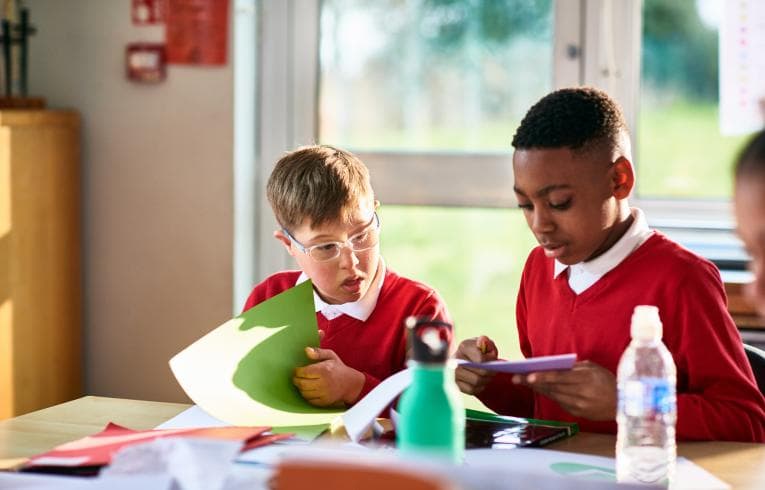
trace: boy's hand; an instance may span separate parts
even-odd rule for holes
[[[308,347],[305,350],[308,358],[318,362],[302,367],[296,368],[294,372],[293,383],[307,401],[313,405],[322,407],[350,405],[356,401],[365,383],[365,377],[363,373],[347,366],[342,362],[333,350]]]
[[[492,340],[485,336],[463,340],[460,344],[455,357],[473,362],[485,362],[492,361],[497,359],[498,353],[496,346]],[[480,394],[495,374],[494,372],[488,371],[483,369],[458,366],[455,373],[455,378],[458,386],[463,393],[474,395]]]
[[[589,361],[576,362],[572,369],[567,371],[552,371],[531,373],[526,375],[513,375],[513,382],[517,384],[524,384],[557,402],[567,411],[573,415],[595,421],[610,421],[615,419],[617,404],[617,394],[616,379],[613,373],[599,365]]]

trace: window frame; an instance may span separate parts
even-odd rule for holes
[[[258,3],[257,30],[257,108],[254,186],[255,203],[254,248],[257,258],[245,275],[254,279],[288,267],[291,262],[284,249],[271,237],[276,224],[264,195],[265,183],[276,161],[282,153],[297,146],[316,142],[318,133],[319,55],[319,33],[321,2],[316,0],[264,0]],[[639,109],[642,13],[642,0],[558,0],[554,2],[553,69],[553,88],[580,85],[598,86],[606,90],[621,104],[631,131],[636,165],[639,169],[637,122]],[[517,205],[512,189],[511,148],[505,153],[468,153],[380,151],[358,151],[370,169],[378,198],[386,204],[437,206],[512,207]],[[652,226],[663,229],[688,228],[722,230],[732,233],[733,225],[730,201],[647,199],[634,195],[630,203],[644,209]],[[480,172],[464,170],[480,168]]]

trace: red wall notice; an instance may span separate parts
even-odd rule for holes
[[[229,16],[229,0],[167,0],[166,7],[166,54],[168,63],[182,64],[223,65],[227,63],[227,51]]]

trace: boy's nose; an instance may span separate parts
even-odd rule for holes
[[[549,214],[542,211],[534,211],[531,222],[531,227],[532,231],[536,234],[544,233],[548,233],[554,229],[554,222],[550,218]]]
[[[346,245],[340,249],[340,255],[339,259],[341,268],[351,268],[360,262],[356,256],[356,254],[351,247]]]

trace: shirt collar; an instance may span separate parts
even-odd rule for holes
[[[374,278],[368,290],[364,296],[357,301],[340,304],[330,304],[325,302],[318,294],[315,290],[313,290],[315,311],[320,312],[329,320],[345,314],[361,321],[366,321],[373,312],[383,285],[386,272],[384,260],[380,257],[378,268]],[[296,285],[308,280],[308,277],[303,271],[296,281]]]
[[[578,263],[570,266],[561,263],[556,259],[554,263],[554,272],[553,277],[556,278],[563,272],[570,267],[586,273],[592,276],[601,277],[618,265],[620,263],[644,242],[652,233],[648,226],[644,213],[638,208],[631,208],[631,214],[634,219],[631,225],[622,237],[604,253],[592,260]]]

